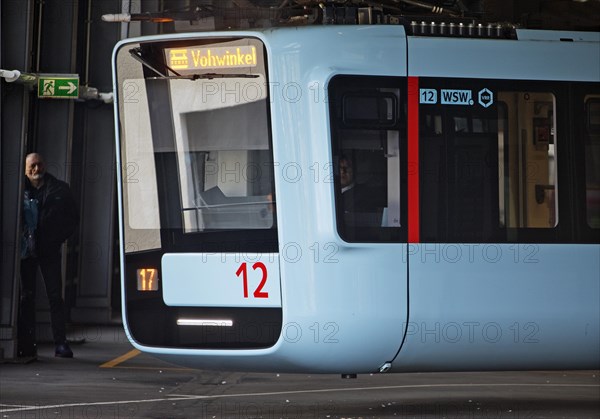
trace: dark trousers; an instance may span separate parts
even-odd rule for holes
[[[19,346],[30,350],[35,347],[35,322],[36,278],[38,267],[41,271],[44,281],[50,308],[52,331],[55,344],[61,344],[66,342],[66,324],[65,306],[62,293],[61,257],[60,253],[46,257],[22,259],[21,264],[21,292],[18,327]]]

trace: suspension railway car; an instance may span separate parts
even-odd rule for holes
[[[113,58],[117,143],[123,315],[126,331],[135,347],[171,362],[206,369],[357,374],[376,372],[600,368],[600,33],[518,30],[508,39],[413,35],[402,25],[326,25],[305,27],[178,34],[122,40],[115,48]]]

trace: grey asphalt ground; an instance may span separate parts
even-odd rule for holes
[[[86,342],[73,344],[75,359],[54,358],[52,345],[40,345],[37,361],[29,363],[0,363],[0,418],[295,418],[560,418],[600,418],[600,373],[595,371],[487,372],[465,373],[421,373],[360,375],[355,379],[343,379],[338,375],[310,375],[220,372],[188,369],[165,363],[135,350],[128,342],[119,326],[105,327],[81,327],[74,332],[73,340]]]

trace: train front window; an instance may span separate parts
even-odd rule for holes
[[[178,236],[180,243],[188,234],[242,231],[236,236],[230,235],[232,243],[251,239],[245,231],[269,230],[275,227],[273,188],[273,164],[268,113],[268,87],[264,48],[260,41],[252,38],[237,39],[183,40],[124,45],[117,53],[119,108],[121,127],[121,159],[123,163],[123,202],[125,237],[132,252],[166,247],[165,240],[175,243]]]

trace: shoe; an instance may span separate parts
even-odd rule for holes
[[[17,356],[20,358],[37,358],[37,348],[35,344],[31,345],[27,345],[21,346],[20,344],[17,350]]]
[[[68,358],[73,358],[73,353],[68,344],[65,341],[65,343],[57,345],[55,349],[55,357]]]

